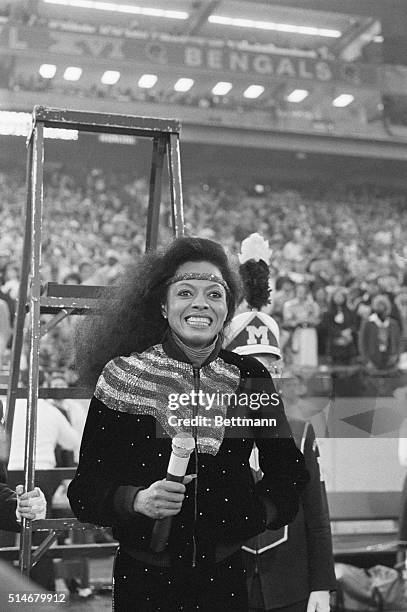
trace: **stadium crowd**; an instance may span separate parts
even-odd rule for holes
[[[279,323],[286,362],[302,367],[315,367],[321,364],[348,365],[362,362],[371,369],[390,370],[396,367],[402,354],[407,352],[407,201],[403,192],[381,193],[377,188],[335,189],[321,186],[296,190],[258,185],[249,189],[233,181],[220,180],[212,184],[192,184],[184,186],[186,232],[220,241],[235,257],[242,239],[252,232],[258,232],[268,239],[273,250],[270,313]],[[143,252],[149,184],[141,177],[113,174],[95,168],[74,176],[59,170],[46,170],[45,182],[42,273],[44,281],[72,284],[112,285],[128,262],[135,260]],[[0,314],[1,322],[0,359],[5,355],[10,344],[22,249],[22,207],[25,201],[25,187],[22,172],[0,172],[1,211],[0,216]],[[74,380],[71,346],[72,322],[57,326],[43,341],[41,359],[44,371],[65,370],[69,381]],[[162,204],[160,240],[164,244],[172,236],[169,200]],[[315,335],[315,354],[302,358],[301,338],[306,336],[310,347],[310,331]]]

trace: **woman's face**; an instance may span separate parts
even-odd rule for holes
[[[197,348],[208,346],[222,329],[228,312],[225,287],[211,280],[188,279],[173,283],[169,287],[163,310],[167,317],[169,326],[174,333],[187,345]],[[201,262],[188,262],[180,266],[176,271],[176,275],[191,273],[201,273],[212,274],[222,278],[220,270],[210,262],[203,261]]]

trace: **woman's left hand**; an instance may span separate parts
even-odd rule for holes
[[[23,485],[17,485],[16,489],[17,497],[17,503],[16,514],[19,521],[23,518],[32,520],[37,519],[44,519],[46,515],[46,502],[44,494],[39,487],[35,487],[34,490],[24,493],[23,492]]]
[[[329,591],[311,591],[309,598],[306,612],[330,612],[330,595]]]

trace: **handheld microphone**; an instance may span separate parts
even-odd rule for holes
[[[188,432],[182,432],[177,434],[172,440],[172,451],[167,470],[166,481],[182,482],[185,476],[190,456],[195,447],[195,440]],[[154,552],[162,552],[165,548],[167,544],[171,527],[172,517],[156,520],[153,529],[150,545],[150,549]]]

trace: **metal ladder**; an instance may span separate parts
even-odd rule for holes
[[[44,128],[60,128],[89,132],[123,134],[152,139],[153,144],[150,175],[146,239],[146,250],[155,249],[157,245],[163,168],[165,155],[167,155],[169,184],[172,209],[172,221],[175,238],[182,236],[184,231],[179,136],[181,124],[176,120],[58,109],[38,106],[33,108],[32,125],[27,141],[27,160],[26,173],[27,193],[25,215],[25,227],[21,271],[21,276],[11,357],[9,381],[7,393],[7,411],[6,430],[10,440],[12,431],[16,397],[28,397],[27,410],[24,473],[24,491],[34,489],[35,473],[34,459],[36,442],[37,404],[39,395],[47,398],[89,397],[89,393],[82,394],[80,389],[55,389],[39,389],[39,353],[41,337],[68,315],[86,313],[97,295],[96,287],[72,286],[72,295],[68,285],[64,285],[64,291],[59,293],[57,284],[50,283],[46,295],[41,295],[41,260],[44,150]],[[23,519],[19,554],[21,574],[29,575],[30,569],[55,541],[59,531],[69,529],[83,529],[89,526],[70,518],[33,521]],[[29,376],[27,390],[18,388],[25,319],[28,310],[30,320],[29,333]],[[32,553],[32,530],[49,530],[48,538]],[[42,313],[54,314],[54,318],[40,331],[40,317]]]

